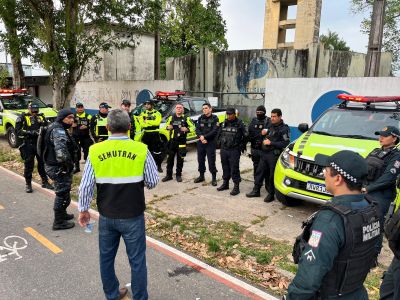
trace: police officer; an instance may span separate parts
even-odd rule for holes
[[[21,156],[24,161],[24,175],[26,183],[25,191],[28,193],[32,193],[32,187],[31,183],[35,156],[38,163],[38,172],[42,180],[42,188],[53,189],[53,186],[48,182],[48,178],[44,169],[44,164],[42,158],[38,155],[37,148],[37,141],[40,128],[48,125],[46,118],[42,113],[39,113],[39,106],[36,104],[30,104],[28,107],[28,113],[24,113],[16,120],[16,132],[19,138],[23,139],[23,144],[19,148]]]
[[[53,181],[55,186],[54,217],[53,230],[57,230],[68,229],[74,227],[74,222],[68,221],[74,218],[73,214],[67,214],[67,208],[71,201],[70,195],[74,165],[77,148],[73,139],[69,134],[68,130],[74,122],[74,115],[70,109],[63,109],[58,112],[56,121],[48,127],[45,137],[44,159],[46,172]]]
[[[400,220],[400,212],[399,208],[400,202],[400,196],[394,201],[393,201],[386,216],[385,224],[384,228],[386,237],[388,241],[389,247],[392,251],[394,255],[393,259],[387,271],[384,273],[383,280],[380,287],[380,300],[387,300],[400,299],[400,226],[399,228]],[[399,181],[398,186],[399,188]]]
[[[256,117],[252,119],[248,127],[248,140],[251,144],[251,157],[253,164],[253,175],[255,181],[256,173],[262,154],[262,143],[267,133],[267,129],[270,124],[270,118],[266,116],[266,108],[262,105],[257,107],[256,112]],[[269,176],[268,174],[267,174],[263,177],[265,177],[266,184]],[[269,171],[265,167],[264,171]]]
[[[167,172],[166,176],[161,180],[164,182],[172,180],[172,176],[175,157],[175,155],[177,159],[176,176],[176,182],[182,182],[182,171],[184,158],[187,152],[186,146],[187,134],[194,131],[194,125],[189,116],[185,116],[183,113],[185,109],[181,103],[177,103],[175,107],[175,113],[166,120],[166,129],[170,131],[170,139],[168,145]]]
[[[331,299],[354,300],[369,299],[363,283],[368,273],[373,266],[377,257],[375,246],[381,232],[380,211],[376,204],[370,196],[361,193],[362,184],[367,174],[367,165],[365,160],[357,153],[347,150],[342,150],[331,156],[316,154],[315,161],[318,165],[325,166],[324,171],[326,189],[334,195],[329,204],[322,206],[320,210],[307,220],[303,233],[297,238],[293,253],[294,262],[299,264],[297,274],[288,288],[287,300],[316,299]]]
[[[236,112],[234,108],[227,108],[226,113],[226,119],[220,127],[218,142],[220,145],[221,151],[220,149],[221,162],[223,170],[223,184],[216,190],[221,191],[229,189],[229,181],[231,178],[234,183],[234,187],[230,193],[233,196],[240,193],[239,184],[241,180],[239,167],[241,151],[244,152],[246,145],[247,133],[246,128],[242,121],[236,117]]]
[[[393,126],[388,126],[379,131],[375,132],[375,135],[379,135],[379,142],[382,148],[376,148],[367,156],[368,170],[367,184],[363,190],[369,194],[377,200],[381,208],[382,216],[385,216],[389,208],[390,204],[396,196],[396,179],[400,172],[400,152],[396,147],[399,141],[400,135],[399,129]]]
[[[264,202],[270,202],[274,200],[275,191],[274,182],[274,172],[276,163],[280,154],[290,142],[290,128],[282,121],[282,113],[280,109],[276,108],[271,111],[271,122],[265,133],[262,143],[262,153],[260,161],[256,171],[254,186],[252,191],[245,196],[250,197],[259,197],[261,187],[265,179],[266,173],[268,176],[268,186],[267,188],[268,194],[264,200]]]
[[[134,115],[130,109],[131,107],[131,101],[127,99],[123,99],[120,106],[121,109],[127,112],[130,119],[130,123],[131,125],[130,129],[128,133],[129,137],[133,140],[138,140],[140,136],[139,135],[140,130],[140,125],[138,119],[138,117]]]
[[[206,170],[205,161],[207,155],[209,170],[212,175],[212,185],[215,186],[217,185],[216,175],[217,171],[215,163],[216,159],[216,138],[218,133],[219,127],[219,120],[217,116],[212,113],[212,107],[209,103],[205,103],[202,107],[203,114],[198,118],[196,125],[196,134],[199,139],[197,142],[197,148],[198,170],[200,174],[194,181],[194,183],[199,183],[205,181],[204,174]]]
[[[93,140],[97,143],[108,139],[108,131],[106,127],[107,123],[107,116],[111,107],[106,102],[102,102],[99,106],[99,111],[91,120],[90,126],[90,130]]]
[[[147,145],[157,165],[159,172],[163,172],[161,165],[162,161],[164,157],[164,153],[163,144],[159,134],[159,127],[162,120],[162,116],[161,113],[154,109],[154,104],[153,100],[147,100],[144,105],[146,109],[140,114],[139,118],[140,126],[144,132],[141,141]]]
[[[80,171],[80,165],[79,163],[81,159],[81,151],[83,151],[83,157],[86,162],[88,154],[89,148],[93,143],[93,142],[90,136],[90,129],[89,129],[92,116],[86,113],[83,103],[77,102],[76,105],[76,112],[74,115],[74,122],[72,126],[72,135],[76,144],[79,148],[77,159],[75,163],[75,167],[74,172],[76,173]]]

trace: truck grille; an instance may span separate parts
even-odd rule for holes
[[[295,171],[296,171],[305,175],[316,178],[320,179],[324,179],[323,172],[323,167],[319,165],[312,161],[300,158],[297,158],[295,164]]]

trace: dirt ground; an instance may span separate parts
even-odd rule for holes
[[[160,182],[155,189],[145,191],[147,204],[166,213],[178,216],[201,216],[209,220],[236,222],[247,227],[249,231],[259,235],[263,235],[278,240],[294,243],[295,237],[300,234],[302,221],[318,209],[319,205],[307,203],[294,207],[286,207],[276,200],[270,203],[264,203],[263,199],[267,194],[264,188],[259,198],[247,198],[245,194],[251,191],[253,186],[253,177],[252,162],[246,153],[241,156],[240,165],[242,180],[240,187],[240,194],[234,197],[229,194],[230,190],[219,192],[211,184],[211,174],[207,172],[205,182],[197,184],[192,182],[198,175],[196,150],[195,143],[188,146],[188,153],[184,163],[182,178],[184,182],[178,183],[175,179],[165,183]],[[380,265],[388,266],[393,256],[386,242],[379,258]],[[221,184],[222,171],[220,160],[219,151],[217,151],[218,186]],[[10,149],[3,136],[0,140],[0,148]],[[160,174],[161,179],[165,174],[166,164],[164,161],[163,165],[164,173]],[[230,182],[232,189],[234,183]]]

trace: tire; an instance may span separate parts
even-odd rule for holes
[[[300,205],[301,204],[301,200],[296,199],[288,196],[284,195],[281,193],[276,189],[275,190],[276,198],[277,198],[279,202],[280,202],[285,206],[291,207]]]
[[[7,140],[11,148],[17,148],[22,142],[22,140],[18,138],[17,134],[16,133],[15,128],[12,126],[11,126],[7,128],[6,134]]]

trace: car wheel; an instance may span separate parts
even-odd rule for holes
[[[297,199],[287,196],[281,193],[277,190],[275,190],[276,197],[280,203],[281,202],[283,205],[291,207],[292,206],[296,206],[301,204],[301,201]]]
[[[8,127],[6,132],[7,140],[11,148],[16,148],[20,145],[22,141],[19,139],[17,135],[14,127],[10,126],[11,127]]]

